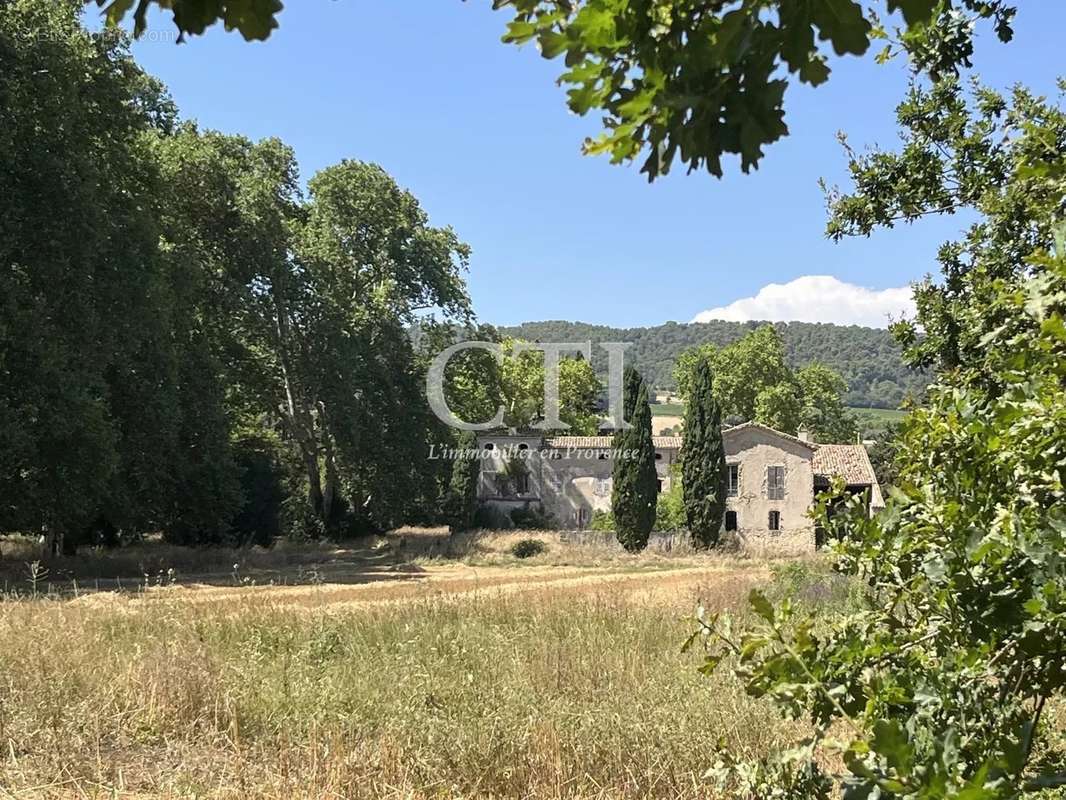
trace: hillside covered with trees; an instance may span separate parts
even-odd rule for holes
[[[908,394],[919,394],[928,382],[925,374],[905,366],[900,348],[887,330],[822,323],[775,323],[791,367],[800,368],[814,362],[822,363],[840,373],[849,386],[843,400],[851,407],[896,408]],[[682,351],[705,344],[724,346],[739,340],[765,323],[753,322],[666,323],[658,326],[641,328],[621,328],[566,321],[542,321],[498,329],[503,336],[536,341],[622,341],[634,343],[626,357],[653,386],[675,388],[674,366]],[[598,373],[606,370],[605,353],[594,348],[593,363]]]

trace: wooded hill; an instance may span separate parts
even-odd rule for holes
[[[844,399],[852,407],[896,408],[907,394],[919,394],[927,382],[923,375],[904,366],[898,347],[887,330],[834,324],[793,322],[775,324],[785,345],[790,364],[796,369],[816,360],[838,371],[848,383],[849,390]],[[736,341],[763,323],[717,321],[687,324],[670,322],[654,327],[616,328],[579,322],[542,321],[498,328],[502,336],[537,341],[577,342],[622,341],[634,343],[626,355],[652,386],[665,387],[675,386],[672,372],[678,355],[685,349],[710,342],[722,347]],[[601,350],[593,349],[593,363],[598,372],[606,371],[606,356]]]

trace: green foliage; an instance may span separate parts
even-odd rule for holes
[[[616,532],[616,526],[612,512],[597,509],[592,515],[589,526],[590,530],[601,532]]]
[[[671,484],[669,490],[658,494],[654,530],[668,532],[682,530],[687,524],[682,483],[681,470],[675,465],[671,471]]]
[[[899,449],[900,425],[889,424],[877,434],[873,445],[868,447],[868,454],[877,479],[883,491],[887,491],[896,484],[899,477],[899,463],[902,455]]]
[[[853,0],[815,0],[801,4],[771,0],[708,4],[670,0],[654,3],[633,3],[622,0],[497,0],[496,7],[511,6],[516,13],[503,40],[519,44],[535,39],[544,58],[564,57],[566,68],[559,81],[568,87],[568,107],[578,115],[601,110],[606,131],[584,145],[587,153],[608,153],[615,164],[645,156],[641,169],[650,180],[667,173],[677,157],[693,171],[703,168],[715,176],[723,175],[722,155],[737,154],[744,173],[759,165],[764,146],[785,136],[784,95],[791,75],[814,87],[828,80],[830,55],[865,54],[873,39],[887,36],[876,15]],[[971,17],[994,17],[1000,38],[1008,41],[1013,10],[1001,2],[906,0],[888,3],[889,12],[901,10],[905,29],[897,46],[908,52],[919,68],[941,73],[967,63],[972,47]]]
[[[674,374],[681,393],[687,396],[691,390],[695,365],[707,361],[715,377],[715,395],[725,417],[741,421],[756,421],[786,433],[794,434],[802,427],[810,431],[816,440],[824,442],[845,442],[855,440],[856,426],[854,418],[844,406],[843,395],[848,388],[841,376],[822,364],[813,362],[794,373],[788,366],[782,341],[775,327],[764,325],[725,348],[706,345],[681,352]]]
[[[547,552],[547,547],[545,543],[539,539],[527,538],[519,541],[514,544],[511,549],[511,554],[517,558],[521,559],[525,559],[537,556]]]
[[[550,530],[553,526],[551,518],[538,509],[527,505],[527,506],[516,508],[510,512],[510,518],[513,525],[516,529],[539,530]]]
[[[246,41],[265,40],[278,25],[276,17],[283,7],[281,0],[138,0],[134,10],[134,0],[82,0],[87,5],[94,4],[102,9],[107,23],[111,25],[120,24],[133,8],[134,36],[140,36],[147,28],[147,15],[153,4],[171,13],[173,23],[180,33],[179,41],[187,34],[201,35],[209,26],[221,21],[227,31],[238,30]]]
[[[1058,179],[1042,159],[1056,159],[1066,132],[1064,114],[1019,86],[1007,97],[977,86],[968,94],[957,81],[944,81],[929,89],[914,85],[897,111],[907,144],[898,154],[876,151],[860,154],[847,149],[853,192],[829,191],[831,217],[826,232],[834,238],[867,234],[877,227],[916,220],[926,215],[973,209],[985,218],[981,224],[971,226],[965,241],[944,243],[937,255],[945,281],[918,283],[915,294],[921,330],[910,321],[896,325],[893,332],[905,347],[907,361],[916,366],[948,370],[980,358],[987,345],[984,339],[1004,320],[986,313],[999,280],[1013,280],[1027,269],[1026,257],[1036,249],[1050,249],[1053,242],[1051,210],[1057,201]],[[901,182],[898,175],[913,176]],[[1022,162],[1029,165],[1016,172]]]
[[[229,423],[219,382],[214,338],[198,323],[210,301],[204,289],[160,243],[170,199],[151,142],[173,130],[174,109],[160,86],[136,67],[121,36],[90,36],[79,26],[77,4],[22,0],[0,6],[0,95],[4,96],[5,122],[0,137],[0,264],[0,445],[5,455],[0,471],[0,491],[7,499],[0,510],[0,529],[39,530],[68,553],[92,537],[94,528],[131,536],[150,529],[185,527],[224,532],[233,509],[236,476],[228,451]],[[194,454],[184,448],[202,440],[211,445]],[[182,505],[193,497],[202,507],[190,512]]]
[[[235,442],[233,449],[233,457],[240,474],[240,489],[241,505],[231,524],[232,535],[237,545],[268,547],[283,533],[282,513],[286,498],[284,470],[282,466],[278,442],[260,434],[244,437]]]
[[[451,461],[451,471],[446,502],[446,513],[450,529],[453,533],[469,529],[473,527],[478,504],[478,488],[481,466],[480,461],[475,458],[457,458]],[[462,432],[458,438],[456,446],[462,453],[476,450],[476,436],[471,432]]]
[[[514,352],[515,340],[505,339],[503,343],[504,357],[500,380],[502,403],[505,408],[505,423],[508,427],[523,430],[544,418],[544,354],[539,351]],[[594,408],[602,387],[590,363],[577,353],[576,357],[561,357],[559,367],[559,380],[560,420],[569,427],[566,432],[571,435],[597,435],[599,418]]]
[[[612,445],[616,455],[613,466],[611,507],[617,538],[628,552],[638,552],[644,549],[655,521],[656,511],[657,478],[648,393],[642,377],[631,367],[627,367],[624,376],[623,396],[624,416],[631,428],[616,433]]]
[[[900,409],[895,410],[851,407],[850,411],[855,417],[862,439],[876,439],[887,431],[894,428],[902,422],[907,414],[906,410]]]
[[[798,427],[810,431],[816,440],[829,443],[854,441],[857,433],[857,421],[853,413],[843,405],[843,396],[848,386],[839,374],[819,363],[811,363],[795,373],[802,405],[799,415]]]
[[[842,399],[849,406],[897,409],[907,395],[919,396],[929,381],[928,374],[908,368],[902,357],[902,349],[887,330],[823,323],[773,323],[783,345],[786,363],[795,371],[811,363],[820,363],[840,374],[848,385]],[[653,387],[676,388],[674,368],[683,351],[707,345],[723,348],[736,342],[767,323],[715,321],[685,324],[670,322],[655,327],[622,329],[583,323],[552,321],[526,323],[520,326],[500,328],[500,335],[533,341],[623,341],[633,343],[625,357]],[[592,361],[597,374],[606,375],[606,355],[598,348],[594,348]],[[653,413],[658,413],[663,406],[653,406]]]
[[[294,494],[305,495],[305,510],[287,501],[284,514],[298,534],[314,537],[376,531],[414,518],[436,522],[448,482],[442,462],[426,459],[425,444],[443,435],[424,398],[424,366],[408,335],[419,309],[434,308],[443,325],[472,324],[463,276],[469,251],[450,229],[432,227],[416,199],[377,166],[346,161],[313,175],[303,195],[293,152],[278,140],[251,141],[180,124],[165,91],[132,63],[122,35],[90,35],[78,25],[79,3],[21,0],[0,5],[0,86],[6,120],[0,135],[0,264],[0,449],[0,493],[0,530],[38,530],[69,552],[81,542],[128,539],[154,529],[183,544],[218,544],[262,530],[264,541],[274,535],[274,521],[251,522],[241,498],[241,473],[230,444],[234,428],[284,443],[278,454]],[[245,20],[271,5],[174,3],[179,25],[210,8],[246,32]],[[253,481],[242,488],[264,499],[266,517],[274,517],[273,491]],[[244,475],[267,472],[262,464],[245,464]],[[130,3],[115,3],[115,14],[130,10]]]
[[[690,394],[684,421],[685,435],[681,453],[683,494],[685,514],[694,545],[699,548],[716,546],[719,538],[726,508],[726,455],[721,433],[721,412],[715,393],[714,381],[708,361],[701,359],[694,365]]]
[[[839,538],[837,568],[866,587],[863,607],[828,618],[803,612],[787,599],[776,606],[754,591],[750,601],[762,622],[736,642],[722,620],[703,620],[702,631],[734,653],[750,694],[773,700],[787,716],[808,716],[814,735],[792,754],[756,767],[737,763],[725,781],[741,782],[754,771],[768,776],[762,797],[804,778],[804,792],[825,797],[824,757],[831,752],[843,762],[845,796],[1006,798],[1063,785],[1063,755],[1049,747],[1045,710],[1061,701],[1063,654],[1066,650],[1066,365],[1066,114],[1016,89],[1012,103],[979,89],[973,107],[963,107],[956,85],[948,83],[928,92],[916,90],[899,111],[906,133],[902,155],[862,159],[860,195],[873,202],[873,216],[847,197],[837,197],[835,223],[891,224],[901,207],[909,215],[968,205],[981,215],[963,242],[943,246],[946,282],[920,302],[917,322],[928,332],[928,340],[911,342],[913,356],[939,367],[925,406],[910,412],[900,433],[897,481],[886,511],[872,518],[854,501],[847,512],[826,520],[827,497],[820,520]],[[1010,137],[997,134],[1000,124],[1012,129]],[[934,169],[920,154],[934,155]]]
[[[230,447],[230,424],[224,405],[224,389],[218,370],[204,337],[192,334],[185,357],[180,362],[180,387],[181,433],[173,467],[176,480],[176,510],[163,529],[164,537],[169,542],[186,545],[222,545],[231,543],[230,525],[240,505],[240,475]]]
[[[475,528],[486,530],[503,530],[513,528],[514,524],[509,516],[497,507],[488,505],[481,505],[475,513],[474,522]]]

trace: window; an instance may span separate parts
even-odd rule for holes
[[[655,460],[662,460],[663,456],[661,452],[656,452],[655,455]]]
[[[662,493],[663,489],[663,481],[659,478],[657,481],[657,491],[658,493]]]
[[[729,464],[727,467],[727,496],[737,496],[739,489],[739,464]]]
[[[490,442],[484,445],[483,449],[489,451],[493,450],[494,448],[494,444]]]
[[[524,443],[520,444],[519,443],[518,449],[519,451],[523,451],[528,450],[528,445]]]
[[[772,531],[780,531],[780,512],[775,510],[769,511],[768,522],[768,528]]]
[[[530,492],[530,477],[528,473],[522,473],[514,476],[514,482],[516,494],[525,494]]]
[[[738,527],[737,511],[727,511],[725,515],[725,531],[736,531]]]
[[[784,499],[785,486],[784,481],[784,466],[771,466],[767,468],[767,495],[768,499]]]
[[[599,460],[608,460],[608,454],[605,452],[600,452],[597,456],[598,461]]]

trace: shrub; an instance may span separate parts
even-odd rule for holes
[[[595,510],[592,515],[589,527],[592,531],[612,532],[616,529],[613,513],[601,510]]]
[[[286,495],[283,484],[283,476],[273,443],[263,437],[248,437],[238,441],[234,447],[234,457],[241,474],[240,481],[242,503],[231,524],[236,543],[244,546],[253,544],[268,547],[282,531],[282,510]]]
[[[666,492],[659,494],[657,501],[654,530],[664,532],[680,531],[686,527],[686,516],[680,470],[675,467],[671,472],[671,488]]]
[[[546,544],[541,540],[530,538],[519,540],[511,547],[511,553],[517,558],[524,559],[536,556],[544,553],[548,550]]]
[[[445,503],[445,513],[449,526],[453,532],[467,530],[475,523],[478,502],[477,493],[481,464],[476,458],[458,458],[452,462],[450,478]],[[463,432],[457,443],[460,450],[476,450],[476,438],[472,432]]]
[[[509,529],[514,526],[510,517],[498,508],[493,506],[482,506],[476,512],[474,516],[474,527],[489,530],[498,530]]]
[[[527,507],[517,508],[511,511],[510,518],[514,526],[521,529],[544,530],[552,527],[551,518],[538,509]]]

